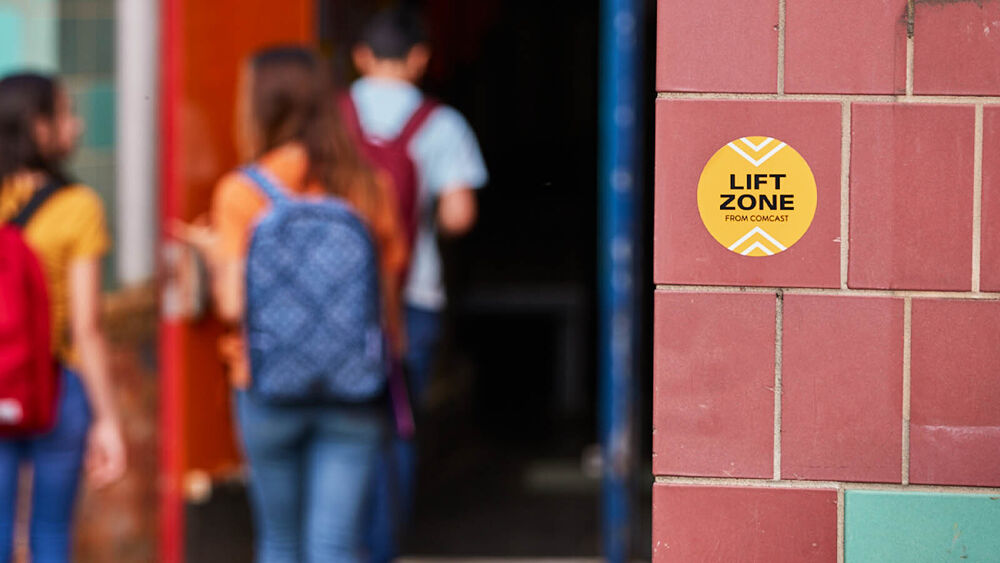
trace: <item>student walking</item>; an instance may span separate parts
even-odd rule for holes
[[[391,163],[400,212],[413,250],[404,291],[406,332],[408,340],[406,359],[412,393],[418,404],[427,387],[446,300],[437,236],[458,237],[472,228],[478,212],[475,191],[486,184],[488,175],[474,132],[459,112],[424,95],[418,86],[425,73],[431,53],[424,27],[416,14],[406,9],[391,9],[377,14],[366,26],[352,54],[355,65],[362,77],[352,84],[348,96],[342,100],[342,112],[355,140],[374,164],[394,160],[393,153],[402,150],[410,162],[409,172]],[[411,510],[416,462],[413,440],[398,437],[380,459],[372,503],[369,542],[374,561],[389,561],[397,555],[397,541]]]
[[[0,224],[0,327],[0,448],[0,561],[11,561],[20,465],[26,461],[33,469],[29,548],[32,562],[41,563],[70,561],[73,514],[81,472],[85,466],[94,485],[103,486],[116,480],[125,472],[125,448],[109,380],[104,340],[99,325],[100,259],[110,246],[100,199],[90,188],[71,181],[61,168],[74,149],[82,128],[64,88],[53,78],[36,74],[19,74],[0,79]]]
[[[398,284],[408,259],[390,186],[361,163],[340,122],[321,62],[309,50],[291,47],[266,49],[253,56],[244,70],[237,107],[243,156],[250,165],[226,175],[216,186],[211,210],[211,229],[182,225],[180,232],[208,256],[219,316],[233,327],[221,344],[235,392],[238,426],[249,467],[251,501],[256,522],[257,560],[263,563],[361,561],[362,554],[360,517],[378,447],[387,427],[384,357],[403,352]]]

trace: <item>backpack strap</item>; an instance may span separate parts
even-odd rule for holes
[[[259,187],[260,187],[272,204],[277,205],[286,202],[288,198],[280,186],[280,182],[270,174],[259,166],[255,165],[249,165],[241,169],[242,173]]]
[[[405,146],[409,144],[410,140],[414,137],[437,107],[440,106],[436,99],[425,96],[421,103],[411,116],[393,143]]]
[[[34,215],[49,198],[62,188],[64,184],[55,181],[51,181],[36,191],[19,213],[9,220],[10,224],[22,230]]]
[[[420,129],[439,104],[435,99],[425,96],[421,103],[404,125],[397,137],[386,144],[398,144],[407,145],[413,137]],[[340,94],[338,102],[345,125],[350,133],[358,140],[364,141],[368,138],[361,125],[357,108],[349,91]]]

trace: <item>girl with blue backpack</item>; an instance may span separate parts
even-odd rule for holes
[[[210,214],[211,227],[178,226],[179,234],[207,255],[218,315],[234,328],[220,343],[235,390],[236,417],[249,469],[251,503],[255,514],[257,560],[262,563],[293,561],[361,561],[362,509],[376,455],[388,427],[389,364],[403,349],[398,288],[408,261],[405,238],[397,218],[391,185],[364,166],[340,123],[323,64],[306,48],[284,47],[258,51],[243,69],[237,107],[240,147],[247,165],[225,176],[216,186]]]

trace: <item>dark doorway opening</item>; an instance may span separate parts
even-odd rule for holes
[[[408,3],[425,14],[435,52],[423,89],[463,112],[476,131],[490,172],[490,184],[480,192],[481,217],[472,234],[458,241],[440,241],[446,262],[449,297],[445,340],[430,389],[419,435],[420,467],[413,524],[403,543],[403,554],[418,556],[598,556],[600,552],[600,476],[597,421],[597,263],[598,31],[600,2],[506,2],[499,0],[422,0]],[[352,77],[347,55],[357,29],[371,13],[394,2],[322,0],[321,41],[330,52],[343,79]],[[638,418],[640,459],[634,524],[636,556],[649,555],[649,431],[648,354],[642,354]],[[649,76],[644,91],[653,92]]]

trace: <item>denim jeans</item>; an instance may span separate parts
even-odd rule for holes
[[[417,464],[416,447],[413,441],[393,436],[382,448],[375,469],[375,482],[367,509],[368,513],[366,539],[372,561],[378,563],[393,561],[398,555],[398,542],[411,517]],[[440,335],[441,313],[434,311],[408,306],[406,310],[406,325],[408,346],[405,360],[408,368],[411,394],[415,401],[414,410],[418,412],[429,381],[434,356]]]
[[[373,464],[386,427],[385,409],[381,406],[279,406],[262,403],[251,393],[239,390],[236,394],[236,410],[244,451],[249,464],[250,494],[256,526],[256,558],[259,563],[340,562],[362,561],[361,518],[364,500],[368,493]]]
[[[64,369],[55,425],[50,432],[33,438],[0,440],[0,562],[9,562],[12,557],[15,516],[18,493],[18,475],[21,462],[29,462],[33,468],[32,494],[29,539],[31,559],[34,563],[67,562],[71,560],[72,521],[89,428],[92,416],[87,396],[82,383],[75,373]]]

